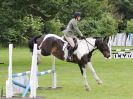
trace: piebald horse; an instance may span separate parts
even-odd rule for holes
[[[106,42],[99,38],[88,38],[80,40],[79,39],[77,40],[78,46],[76,50],[74,52],[72,56],[73,57],[71,62],[74,63],[78,64],[82,75],[83,77],[85,88],[88,92],[91,89],[88,83],[86,75],[86,67],[89,68],[92,75],[98,84],[102,84],[102,80],[98,77],[92,65],[91,61],[92,53],[97,49],[102,53],[104,57],[109,58],[110,56],[110,52],[108,46]],[[33,47],[34,43],[37,43],[38,47],[38,50],[40,50],[40,54],[44,56],[48,56],[52,54],[53,55],[57,58],[64,61],[67,61],[68,51],[69,53],[68,49],[70,46],[63,38],[53,34],[45,34],[47,35],[38,36],[31,39],[30,39],[28,44],[29,44],[30,51],[33,51]]]

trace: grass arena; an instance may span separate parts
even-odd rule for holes
[[[64,62],[57,59],[56,60],[56,64],[57,82],[57,86],[62,87],[62,88],[54,90],[46,90],[47,87],[51,86],[52,81],[51,80],[51,74],[46,75],[42,76],[39,77],[39,83],[40,87],[46,87],[43,89],[38,89],[37,92],[37,96],[42,96],[47,99],[132,99],[133,97],[133,77],[132,79],[133,71],[133,62],[132,58],[130,59],[112,59],[108,60],[104,58],[102,54],[97,51],[93,54],[92,58],[92,62],[95,70],[102,80],[103,81],[103,85],[98,85],[95,81],[90,73],[90,72],[87,68],[87,78],[91,87],[91,91],[88,92],[84,90],[82,77],[80,73],[80,71],[78,65],[71,63]],[[13,72],[16,73],[26,71],[31,69],[31,53],[30,53],[28,48],[26,47],[24,48],[14,48],[13,51]],[[0,64],[0,87],[1,91],[3,88],[3,94],[5,97],[5,83],[7,79],[8,69],[8,48],[5,48],[0,50],[0,58],[2,62],[3,60],[5,64]],[[39,65],[39,71],[47,70],[47,69],[51,68],[51,57],[41,57],[41,62]]]

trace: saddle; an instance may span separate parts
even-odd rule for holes
[[[73,51],[75,51],[76,50],[78,46],[78,42],[76,38],[73,38],[74,44],[75,42],[75,48],[74,46]],[[69,46],[68,47],[69,50],[71,46],[72,49],[72,47],[68,41],[66,40],[65,36],[63,36],[63,41],[64,39],[67,43],[68,42]]]

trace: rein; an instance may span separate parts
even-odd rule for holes
[[[94,47],[94,51],[95,50],[98,48],[94,46],[88,41],[87,41],[85,37],[84,41],[85,39],[89,52],[90,50],[88,44],[88,43],[93,47]]]
[[[89,49],[88,43],[93,47],[94,47],[95,50],[96,48],[96,47],[92,45],[89,41],[86,40],[88,39],[83,39],[86,41],[88,49]]]

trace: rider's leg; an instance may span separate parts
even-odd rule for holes
[[[73,40],[73,38],[69,37],[65,37],[67,41],[68,41],[72,48],[67,49],[69,50],[68,55],[68,60],[71,60],[73,58],[71,57],[74,51],[75,44]]]
[[[73,49],[75,46],[75,44],[72,37],[69,37],[65,36],[65,38],[71,46]]]

